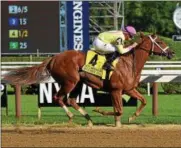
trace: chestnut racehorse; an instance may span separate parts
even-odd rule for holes
[[[118,62],[108,83],[104,83],[102,80],[95,76],[82,71],[82,67],[83,67],[85,63],[86,55],[80,51],[70,50],[64,52],[47,59],[39,65],[32,67],[18,69],[10,72],[4,76],[4,79],[8,81],[12,84],[20,84],[18,85],[27,84],[39,83],[52,76],[61,86],[61,88],[55,96],[54,98],[67,113],[71,119],[72,114],[68,109],[63,102],[63,97],[72,91],[80,80],[83,80],[87,84],[94,88],[107,88],[111,95],[114,112],[102,112],[98,110],[96,111],[104,114],[111,115],[115,116],[115,126],[121,126],[120,118],[123,112],[122,99],[122,94],[124,93],[129,95],[134,98],[138,99],[141,103],[134,114],[129,118],[129,121],[134,120],[138,116],[139,116],[146,104],[146,100],[136,89],[137,85],[138,85],[142,70],[146,61],[147,61],[150,54],[159,55],[159,56],[163,55],[170,59],[173,55],[173,52],[169,48],[158,36],[154,35],[150,35],[146,36],[141,34],[140,40],[138,46],[134,50],[134,55],[132,52],[128,54],[124,55],[120,57]],[[80,110],[85,117],[89,115],[81,110]],[[75,107],[76,105],[75,100],[74,103],[70,103]],[[89,123],[92,123],[88,117]],[[76,109],[81,109],[77,107]]]

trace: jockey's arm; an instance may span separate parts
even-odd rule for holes
[[[136,42],[134,43],[133,44],[129,46],[124,48],[123,45],[115,45],[117,49],[120,54],[124,54],[127,53],[137,46],[138,44]]]

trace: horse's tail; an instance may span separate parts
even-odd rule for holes
[[[14,70],[13,70],[9,72],[3,76],[3,79],[9,83],[12,84],[16,85],[17,84],[22,85],[26,84],[30,84],[39,83],[49,78],[50,76],[50,74],[47,68],[47,66],[51,61],[52,57],[50,58],[49,58],[44,61],[39,65],[38,65],[31,67],[21,68]]]

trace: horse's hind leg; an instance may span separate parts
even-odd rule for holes
[[[80,92],[82,84],[83,83],[79,82],[74,89],[70,94],[68,100],[67,99],[68,104],[72,106],[75,110],[79,111],[81,115],[83,115],[88,122],[88,126],[91,126],[89,127],[93,126],[93,124],[91,119],[88,113],[83,109],[76,103],[76,99],[78,95],[79,91]]]
[[[88,123],[89,128],[90,127],[94,126],[93,125],[92,121],[88,113],[82,108],[77,104],[75,98],[70,98],[66,101],[68,101],[68,104],[72,106],[75,110],[79,111],[82,116],[84,116]]]
[[[66,95],[72,91],[76,84],[77,83],[74,83],[70,81],[66,81],[62,86],[61,84],[61,88],[54,97],[54,100],[59,103],[59,104],[65,111],[71,122],[73,115],[64,103],[63,100],[63,99],[65,96]]]
[[[142,111],[146,104],[146,99],[142,96],[144,95],[142,95],[135,89],[132,90],[125,93],[127,94],[134,98],[139,100],[140,102],[141,100],[141,105],[137,108],[136,112],[130,117],[129,118],[129,123],[134,120],[137,118],[135,117],[138,117]]]

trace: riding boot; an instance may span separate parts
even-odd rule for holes
[[[107,60],[103,66],[103,69],[110,71],[113,70],[113,66],[112,63],[120,54],[117,52],[115,52],[112,54],[107,57],[106,56]]]

